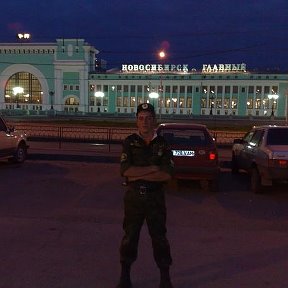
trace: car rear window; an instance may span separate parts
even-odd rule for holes
[[[190,146],[191,145],[205,145],[211,142],[211,141],[210,137],[208,140],[208,136],[207,133],[203,130],[197,129],[163,129],[162,131],[161,129],[159,134],[163,136],[169,144],[177,144]]]
[[[288,128],[272,128],[274,129],[269,129],[267,136],[267,145],[288,145]]]

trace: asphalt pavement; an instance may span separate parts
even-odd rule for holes
[[[120,271],[119,254],[118,249],[123,233],[122,229],[123,209],[122,204],[125,187],[121,185],[123,180],[119,174],[119,156],[121,152],[121,145],[108,146],[95,143],[78,143],[30,142],[29,160],[22,165],[13,165],[6,162],[0,165],[0,288],[112,288],[116,285]],[[285,188],[262,195],[252,194],[248,188],[247,174],[231,175],[230,171],[221,173],[219,194],[202,191],[197,183],[183,183],[177,191],[173,186],[167,188],[167,216],[168,238],[172,247],[173,264],[171,268],[172,280],[176,288],[281,288],[287,286],[288,251],[287,246],[288,216],[287,208],[288,198]],[[159,281],[159,272],[154,262],[150,238],[146,225],[144,225],[139,245],[139,256],[132,269],[133,288],[157,288]],[[231,151],[228,147],[219,149],[221,164],[230,160]],[[70,161],[37,161],[37,160],[68,160]]]
[[[0,170],[0,288],[115,288],[120,273],[119,246],[122,237],[123,197],[125,191],[119,171],[119,163],[101,163],[77,161],[38,161],[37,157],[47,155],[52,158],[57,156],[76,157],[75,147],[61,147],[60,151],[51,145],[41,150],[38,142],[38,148],[32,147],[30,157],[36,157],[33,161],[27,161],[22,165],[1,161]],[[288,251],[287,246],[288,216],[287,206],[288,202],[287,187],[262,195],[253,194],[248,188],[248,178],[246,174],[232,175],[229,170],[220,174],[220,193],[203,191],[198,183],[183,182],[178,189],[168,186],[166,196],[168,237],[171,247],[173,262],[171,269],[172,280],[175,288],[283,288],[287,286]],[[132,268],[133,288],[157,288],[159,284],[159,272],[154,261],[148,229],[145,224],[141,233],[138,258]],[[102,146],[103,152],[91,151],[97,157],[108,157],[120,154],[115,150],[109,154]],[[84,147],[77,153],[82,153],[86,155],[88,148]]]

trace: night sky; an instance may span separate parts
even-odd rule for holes
[[[83,38],[101,52],[98,57],[107,60],[109,68],[120,68],[122,64],[158,63],[157,52],[161,49],[166,49],[167,55],[165,62],[171,64],[189,64],[189,68],[202,69],[202,64],[239,63],[246,63],[248,71],[256,70],[263,71],[268,69],[284,72],[288,72],[288,0],[118,0],[52,0],[46,1],[30,0],[1,1],[0,36],[0,42],[17,42],[16,36],[17,32],[27,32],[32,34],[32,42],[55,42],[55,38]]]

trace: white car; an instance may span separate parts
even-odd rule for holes
[[[22,132],[14,130],[14,128],[12,127],[8,127],[4,119],[0,116],[0,159],[8,159],[13,161],[14,162],[18,163],[22,163],[26,160],[28,147],[26,134]]]
[[[263,192],[263,186],[272,186],[274,182],[288,182],[288,126],[266,125],[268,126],[263,126],[255,127],[244,136],[243,139],[235,139],[232,149],[232,173],[236,173],[241,169],[247,171],[251,176],[251,190],[255,193]]]

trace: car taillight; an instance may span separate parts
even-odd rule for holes
[[[269,167],[277,167],[284,168],[288,167],[288,160],[276,159],[269,159]]]
[[[287,167],[287,165],[288,161],[286,160],[278,160],[279,166],[282,167]]]
[[[209,155],[209,160],[216,160],[217,156],[218,155],[214,152],[210,152]]]

